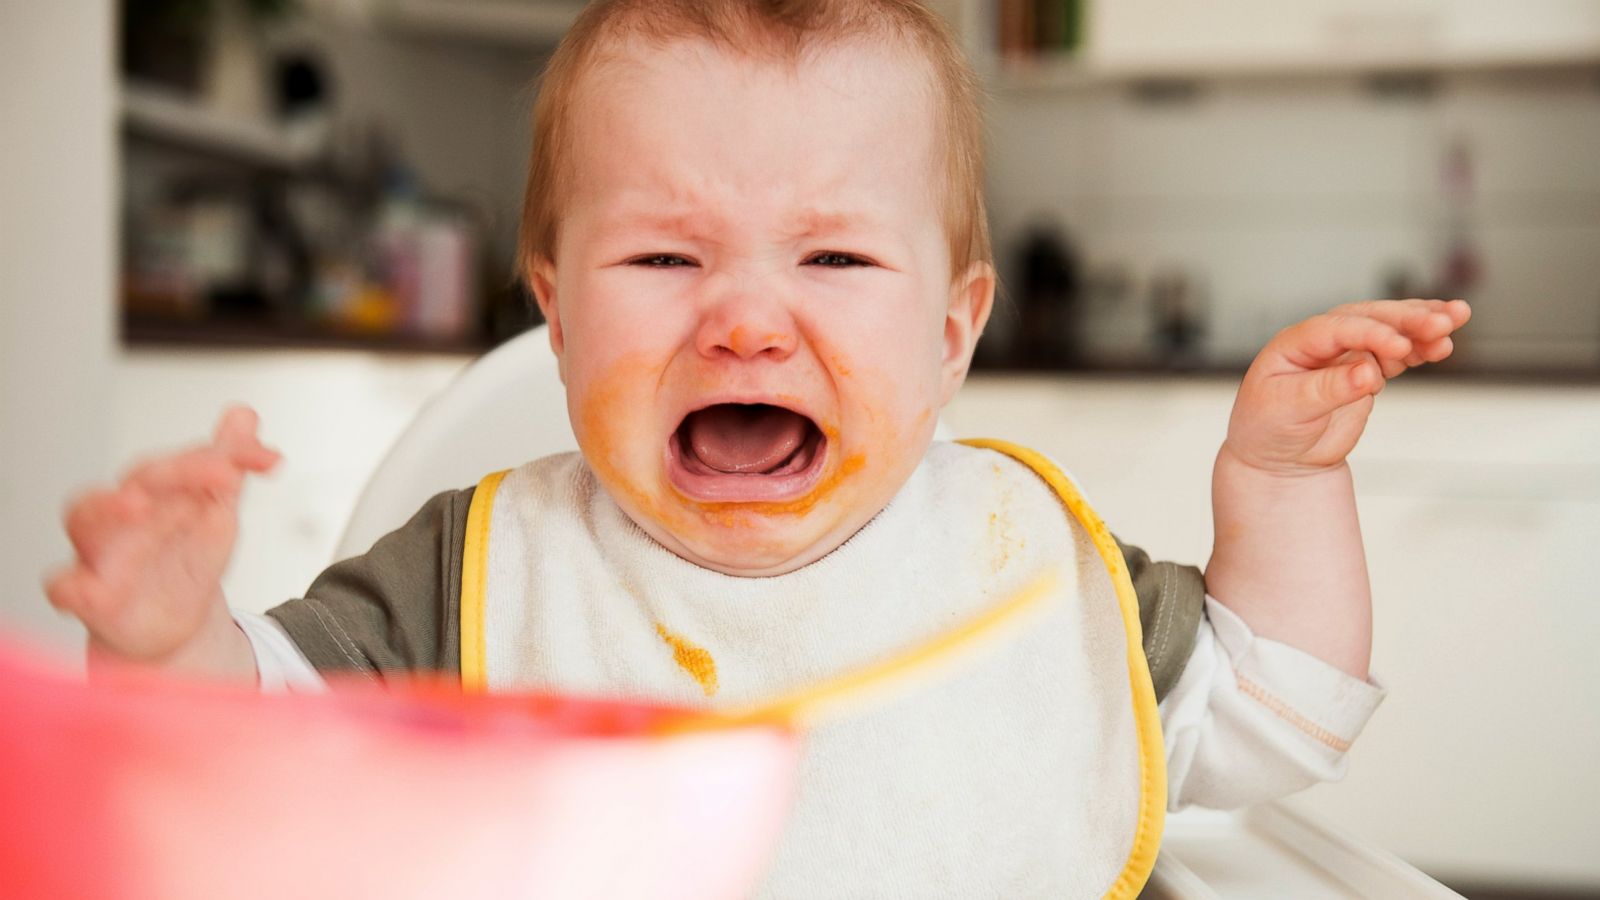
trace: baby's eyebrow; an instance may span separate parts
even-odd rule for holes
[[[605,217],[600,226],[600,233],[644,231],[694,238],[709,237],[722,231],[724,223],[716,214],[700,212],[666,212],[646,210],[634,210]],[[878,222],[874,217],[851,211],[804,208],[787,219],[785,233],[797,237],[805,237],[826,233],[871,231]]]
[[[646,212],[640,211],[608,217],[601,226],[603,231],[621,231],[644,230],[682,235],[694,235],[708,230],[715,222],[703,214]]]
[[[870,230],[875,223],[871,217],[856,213],[808,208],[797,214],[790,224],[790,232],[797,236],[808,236],[821,233]]]

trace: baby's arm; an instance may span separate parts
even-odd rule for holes
[[[1206,591],[1245,621],[1256,636],[1294,646],[1358,678],[1367,678],[1371,644],[1370,590],[1347,457],[1363,431],[1375,397],[1386,382],[1410,367],[1447,358],[1453,349],[1450,334],[1467,322],[1471,312],[1463,301],[1404,300],[1350,304],[1284,329],[1261,351],[1245,375],[1216,464],[1213,479],[1214,551],[1205,573]]]
[[[178,672],[252,681],[257,671],[249,640],[232,619],[221,591],[221,579],[237,534],[239,496],[245,474],[273,469],[280,456],[256,440],[257,418],[252,410],[240,407],[228,410],[220,421],[212,443],[144,463],[131,470],[115,488],[90,491],[69,505],[64,522],[77,558],[47,581],[46,592],[52,604],[80,619],[88,629],[90,670],[107,659],[148,664]]]
[[[441,492],[428,500],[408,522],[378,540],[366,553],[335,563],[318,576],[304,596],[279,605],[255,622],[286,634],[302,657],[322,673],[340,672],[383,678],[391,674],[424,671],[448,675],[459,673],[459,605],[463,542],[474,488]]]
[[[1168,806],[1174,810],[1193,805],[1229,809],[1275,799],[1320,782],[1340,779],[1348,765],[1345,753],[1383,697],[1383,689],[1346,674],[1294,648],[1275,641],[1258,639],[1238,616],[1207,595],[1201,571],[1196,567],[1153,561],[1140,548],[1119,542],[1139,604],[1144,653],[1158,701],[1167,761]]]

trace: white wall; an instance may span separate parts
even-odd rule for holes
[[[0,0],[0,170],[0,630],[19,630],[67,647],[80,632],[48,607],[39,584],[46,567],[66,560],[70,549],[58,522],[61,503],[74,486],[105,473],[109,430],[115,251],[113,200],[114,155],[113,8],[108,0],[41,3],[30,0]]]

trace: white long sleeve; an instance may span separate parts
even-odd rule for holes
[[[319,693],[327,690],[326,682],[280,626],[268,616],[239,610],[230,610],[234,620],[249,639],[257,668],[259,689],[264,693]]]
[[[1181,678],[1160,705],[1167,757],[1169,809],[1195,805],[1221,809],[1247,806],[1281,797],[1322,781],[1339,780],[1347,769],[1346,752],[1386,694],[1381,685],[1357,679],[1302,651],[1277,641],[1256,637],[1241,618],[1208,595],[1194,650]]]

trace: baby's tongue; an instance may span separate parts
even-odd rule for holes
[[[763,473],[772,471],[789,459],[805,440],[808,424],[805,418],[788,410],[768,405],[720,404],[691,414],[684,424],[689,447],[699,460],[712,469],[727,473]]]

